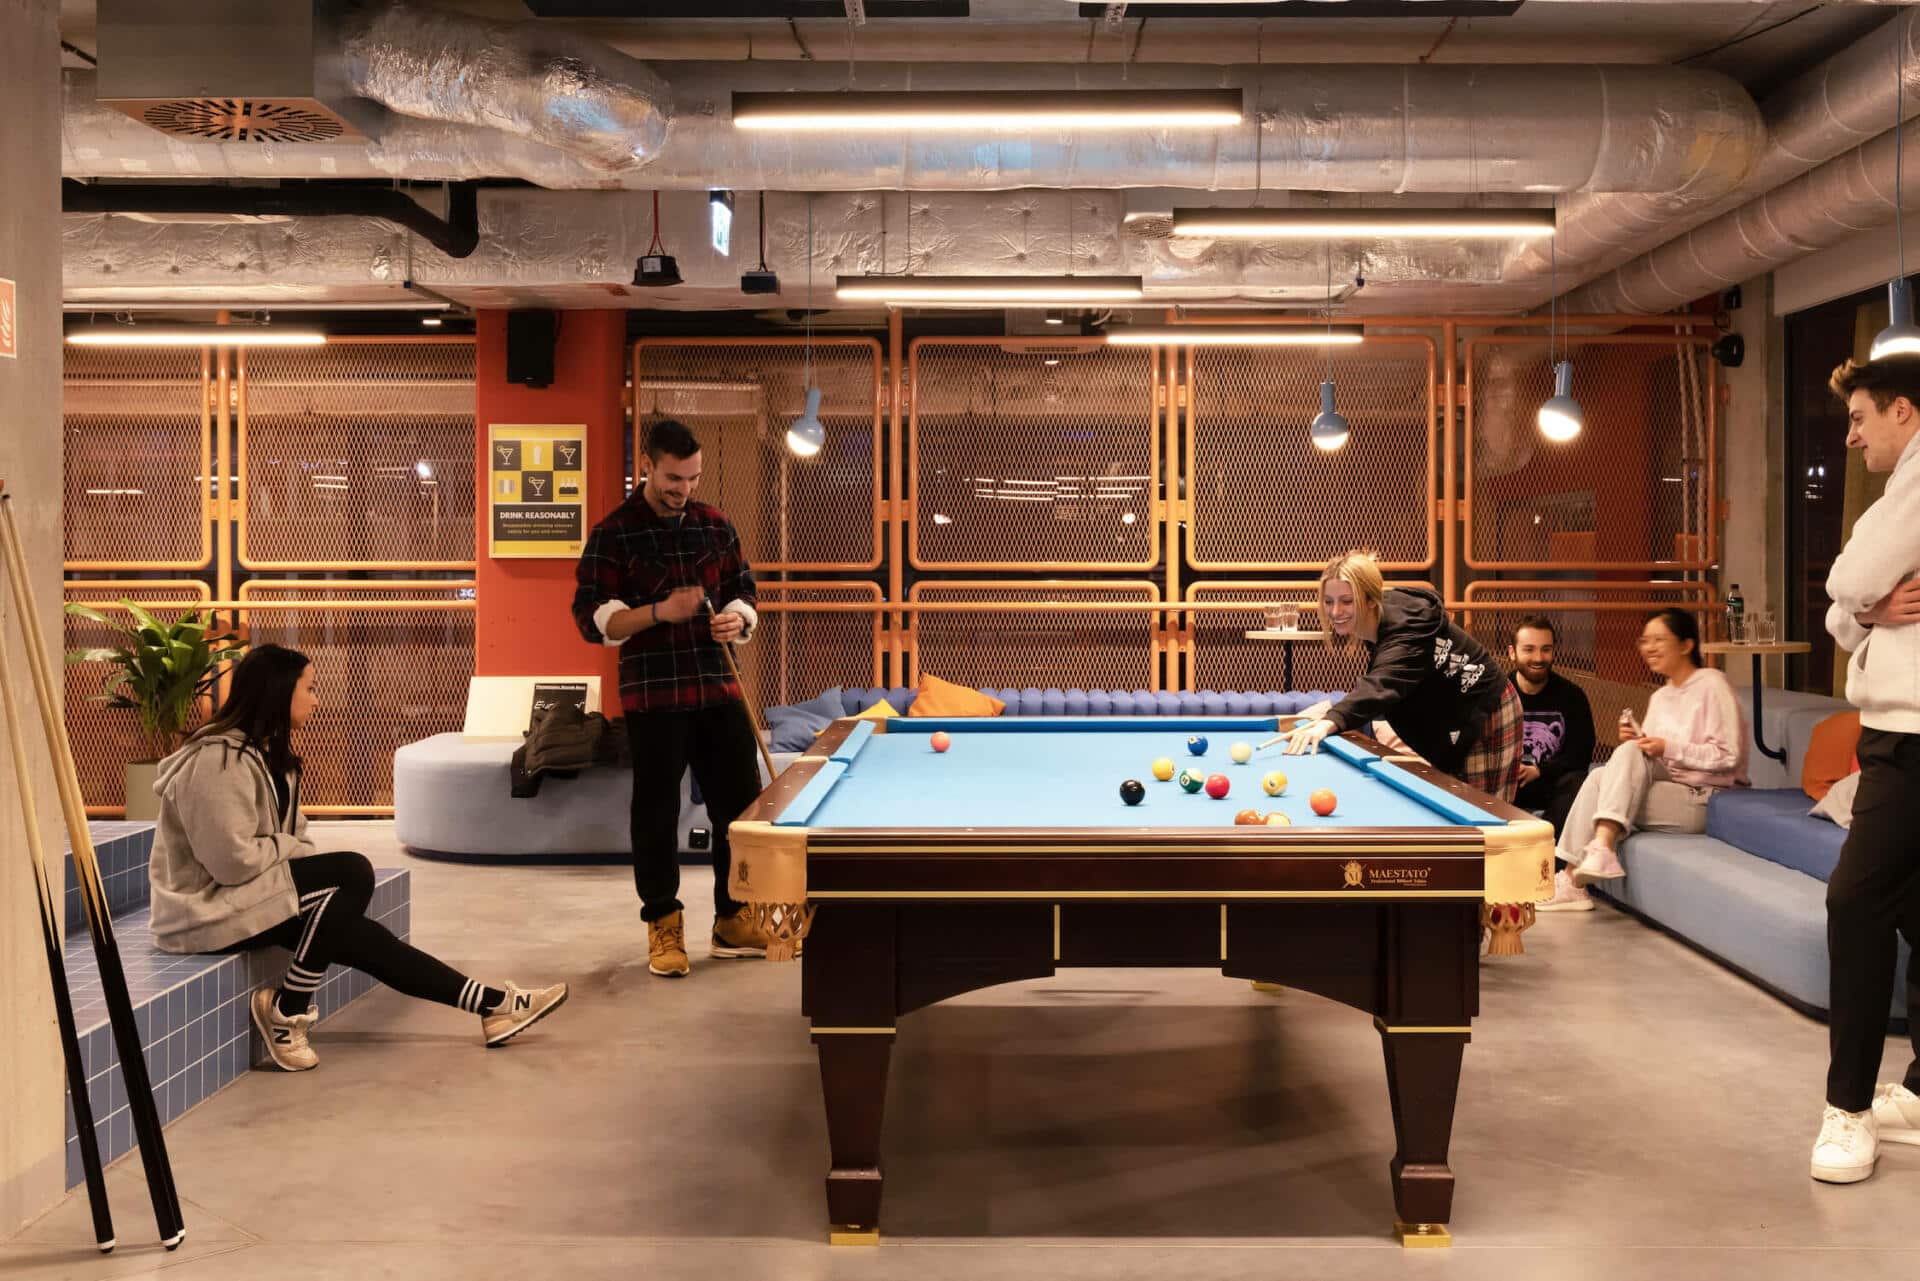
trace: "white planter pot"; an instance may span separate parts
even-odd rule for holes
[[[126,819],[133,821],[157,821],[160,814],[160,799],[152,790],[157,774],[158,762],[132,762],[125,766]]]

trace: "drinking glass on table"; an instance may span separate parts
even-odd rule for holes
[[[1748,642],[1747,634],[1748,628],[1746,615],[1731,615],[1727,617],[1727,640],[1734,644],[1743,644]]]
[[[1773,610],[1761,610],[1748,615],[1748,639],[1750,643],[1761,645],[1770,645],[1776,642],[1776,623]]]
[[[1279,630],[1282,626],[1281,620],[1283,612],[1282,608],[1277,606],[1268,606],[1263,609],[1263,618],[1266,629],[1270,631]]]
[[[1294,631],[1298,629],[1300,618],[1300,610],[1297,606],[1289,605],[1281,607],[1278,611],[1279,621],[1278,625],[1281,630],[1288,631]]]

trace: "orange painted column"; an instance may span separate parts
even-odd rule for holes
[[[569,613],[577,563],[571,559],[492,559],[489,555],[489,424],[583,424],[586,429],[588,504],[586,520],[589,529],[625,498],[623,390],[626,313],[616,310],[567,311],[560,316],[552,385],[541,389],[507,382],[506,311],[478,312],[476,358],[476,676],[602,675],[603,706],[612,714],[618,706],[617,650],[583,642]]]

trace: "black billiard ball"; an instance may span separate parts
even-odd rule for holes
[[[1140,804],[1145,796],[1146,790],[1140,780],[1128,779],[1122,783],[1119,790],[1120,796],[1125,804],[1132,806]]]

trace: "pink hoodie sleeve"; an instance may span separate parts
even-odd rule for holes
[[[1682,768],[1708,774],[1732,774],[1741,767],[1744,735],[1739,707],[1730,684],[1719,672],[1709,669],[1710,679],[1703,680],[1697,703],[1688,719],[1692,732],[1684,742],[1668,741],[1664,757]]]

